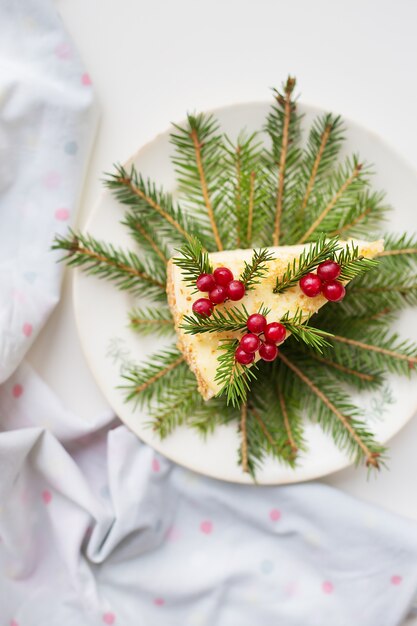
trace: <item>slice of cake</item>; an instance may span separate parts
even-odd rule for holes
[[[174,318],[178,341],[178,346],[198,381],[198,389],[205,400],[211,399],[220,390],[215,378],[218,364],[217,359],[219,355],[218,346],[220,340],[227,338],[241,338],[242,332],[217,332],[192,335],[185,333],[181,326],[184,316],[192,314],[192,303],[204,294],[195,294],[193,289],[184,282],[181,268],[175,265],[171,259],[168,264],[167,292],[169,305]],[[304,249],[309,248],[311,244],[299,245],[267,248],[274,258],[267,262],[267,273],[260,283],[246,293],[241,302],[227,301],[217,306],[223,309],[244,305],[250,314],[258,312],[262,304],[271,310],[266,321],[279,321],[287,312],[291,318],[299,309],[305,314],[306,320],[328,302],[322,294],[310,298],[301,291],[299,284],[278,295],[273,292],[277,278],[282,277],[290,263],[299,258]],[[214,269],[224,266],[230,269],[237,279],[244,269],[244,262],[250,263],[254,249],[236,249],[210,253],[209,258]],[[357,240],[351,240],[340,243],[340,247],[356,245],[361,256],[371,259],[383,250],[383,240],[368,242]]]

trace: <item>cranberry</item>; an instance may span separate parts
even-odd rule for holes
[[[224,287],[217,285],[214,289],[209,292],[209,298],[212,303],[217,304],[223,303],[227,296],[227,289]]]
[[[260,340],[256,334],[251,333],[247,333],[241,338],[239,346],[246,352],[249,353],[255,353],[259,349],[260,345]]]
[[[312,273],[308,273],[300,279],[299,283],[300,287],[304,294],[310,297],[314,297],[318,295],[321,291],[322,287],[322,282],[316,274]]]
[[[245,287],[244,283],[238,280],[232,280],[229,284],[227,288],[227,295],[231,300],[236,301],[242,299],[245,294]]]
[[[216,284],[225,287],[227,287],[234,277],[232,272],[228,268],[224,267],[220,267],[215,269],[213,274]]]
[[[318,266],[317,270],[317,274],[322,281],[327,281],[334,280],[339,277],[341,272],[341,268],[339,264],[335,261],[330,259],[325,261]]]
[[[203,273],[198,278],[196,282],[196,285],[199,291],[206,292],[208,292],[212,290],[216,287],[216,283],[213,274],[209,274]]]
[[[200,298],[193,303],[192,308],[193,312],[205,317],[209,317],[213,311],[213,305],[211,301],[205,298]]]
[[[285,339],[286,335],[286,329],[284,325],[280,323],[276,322],[272,322],[266,326],[264,333],[266,341],[273,343],[281,343]]]
[[[264,331],[267,323],[266,318],[262,315],[257,313],[249,316],[247,322],[247,327],[250,332],[258,334]]]
[[[342,283],[336,280],[326,282],[323,286],[322,290],[323,294],[327,300],[334,302],[341,301],[344,297],[346,292],[345,288]]]
[[[235,352],[235,358],[237,362],[244,365],[248,365],[252,363],[253,362],[255,358],[255,354],[253,353],[248,353],[239,346],[238,346]]]
[[[259,353],[260,357],[265,361],[274,361],[276,358],[278,354],[278,350],[277,346],[273,343],[264,343],[260,346]]]

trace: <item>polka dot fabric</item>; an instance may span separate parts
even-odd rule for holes
[[[0,60],[3,69],[0,75],[0,120],[2,153],[7,155],[0,167],[1,190],[0,203],[0,383],[9,377],[33,342],[58,300],[63,266],[56,263],[59,255],[49,250],[55,233],[64,233],[75,217],[76,205],[96,126],[97,112],[94,104],[92,83],[52,3],[48,0],[22,0],[22,2],[0,2],[0,19],[1,29]]]

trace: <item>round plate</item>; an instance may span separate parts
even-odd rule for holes
[[[77,322],[82,344],[89,364],[99,386],[120,419],[144,441],[172,460],[190,469],[218,479],[243,483],[252,483],[251,477],[244,473],[237,463],[239,440],[236,430],[232,425],[220,427],[205,440],[191,429],[181,427],[162,442],[147,424],[147,417],[131,403],[125,403],[122,391],[116,387],[122,383],[121,374],[132,363],[139,363],[157,348],[155,338],[141,338],[128,328],[128,312],[134,302],[129,295],[116,290],[112,284],[85,275],[77,269],[74,280],[74,298]],[[417,203],[417,176],[414,170],[376,135],[345,119],[348,134],[344,149],[346,153],[359,152],[362,158],[375,165],[374,188],[386,190],[388,202],[394,207],[387,230],[412,232],[416,226],[413,212]],[[348,466],[350,461],[321,430],[317,425],[307,421],[305,432],[308,449],[294,470],[273,459],[268,459],[257,473],[257,484],[278,484],[302,481],[326,475]],[[356,403],[365,408],[371,427],[379,441],[385,442],[396,433],[413,415],[417,408],[417,385],[404,378],[392,376],[381,390],[368,394],[357,394]],[[93,236],[114,244],[129,247],[133,245],[126,228],[120,224],[124,208],[106,191],[90,214],[86,229]],[[167,131],[142,148],[131,160],[144,176],[148,176],[169,191],[175,191],[174,171],[169,158],[172,152]],[[250,132],[262,128],[269,108],[269,103],[245,103],[219,109],[214,112],[224,131],[235,138],[243,127]],[[417,327],[415,323],[415,311],[406,311],[396,327],[404,336],[417,340]],[[300,106],[301,112],[305,114],[303,126],[307,130],[313,118],[324,111],[308,106]]]

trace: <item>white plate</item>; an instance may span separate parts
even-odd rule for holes
[[[221,427],[205,441],[190,429],[181,428],[162,442],[145,424],[146,416],[124,401],[123,394],[117,387],[121,382],[120,371],[132,361],[138,363],[157,347],[154,338],[141,338],[127,327],[127,314],[132,304],[132,297],[118,291],[111,284],[76,270],[74,281],[74,300],[78,327],[85,354],[98,385],[121,420],[144,441],[172,460],[193,470],[223,480],[244,483],[252,482],[250,477],[242,472],[237,463],[239,439],[234,426]],[[413,232],[416,228],[415,208],[417,204],[417,174],[398,155],[374,134],[346,120],[347,130],[344,152],[360,152],[361,158],[375,164],[374,188],[386,190],[388,201],[395,207],[386,230]],[[329,474],[350,465],[349,459],[335,447],[331,439],[323,434],[319,426],[307,422],[306,435],[309,451],[303,457],[295,471],[269,458],[257,475],[258,484],[279,484],[308,480]],[[413,415],[417,408],[417,386],[414,380],[391,376],[384,389],[370,395],[362,394],[356,398],[357,403],[366,407],[372,427],[378,440],[385,442],[396,433]],[[131,160],[142,174],[149,176],[170,191],[175,189],[174,173],[169,157],[172,151],[167,130],[142,148]],[[89,217],[86,230],[95,237],[119,245],[132,247],[132,243],[120,221],[124,209],[106,190]],[[244,126],[249,131],[259,130],[263,125],[270,103],[245,103],[215,110],[215,114],[226,132],[235,137]],[[398,328],[404,336],[417,340],[416,312],[409,310],[402,315]],[[313,117],[323,111],[309,106],[300,106],[301,112],[305,113],[304,129],[308,128]],[[367,471],[359,469],[364,479]]]

